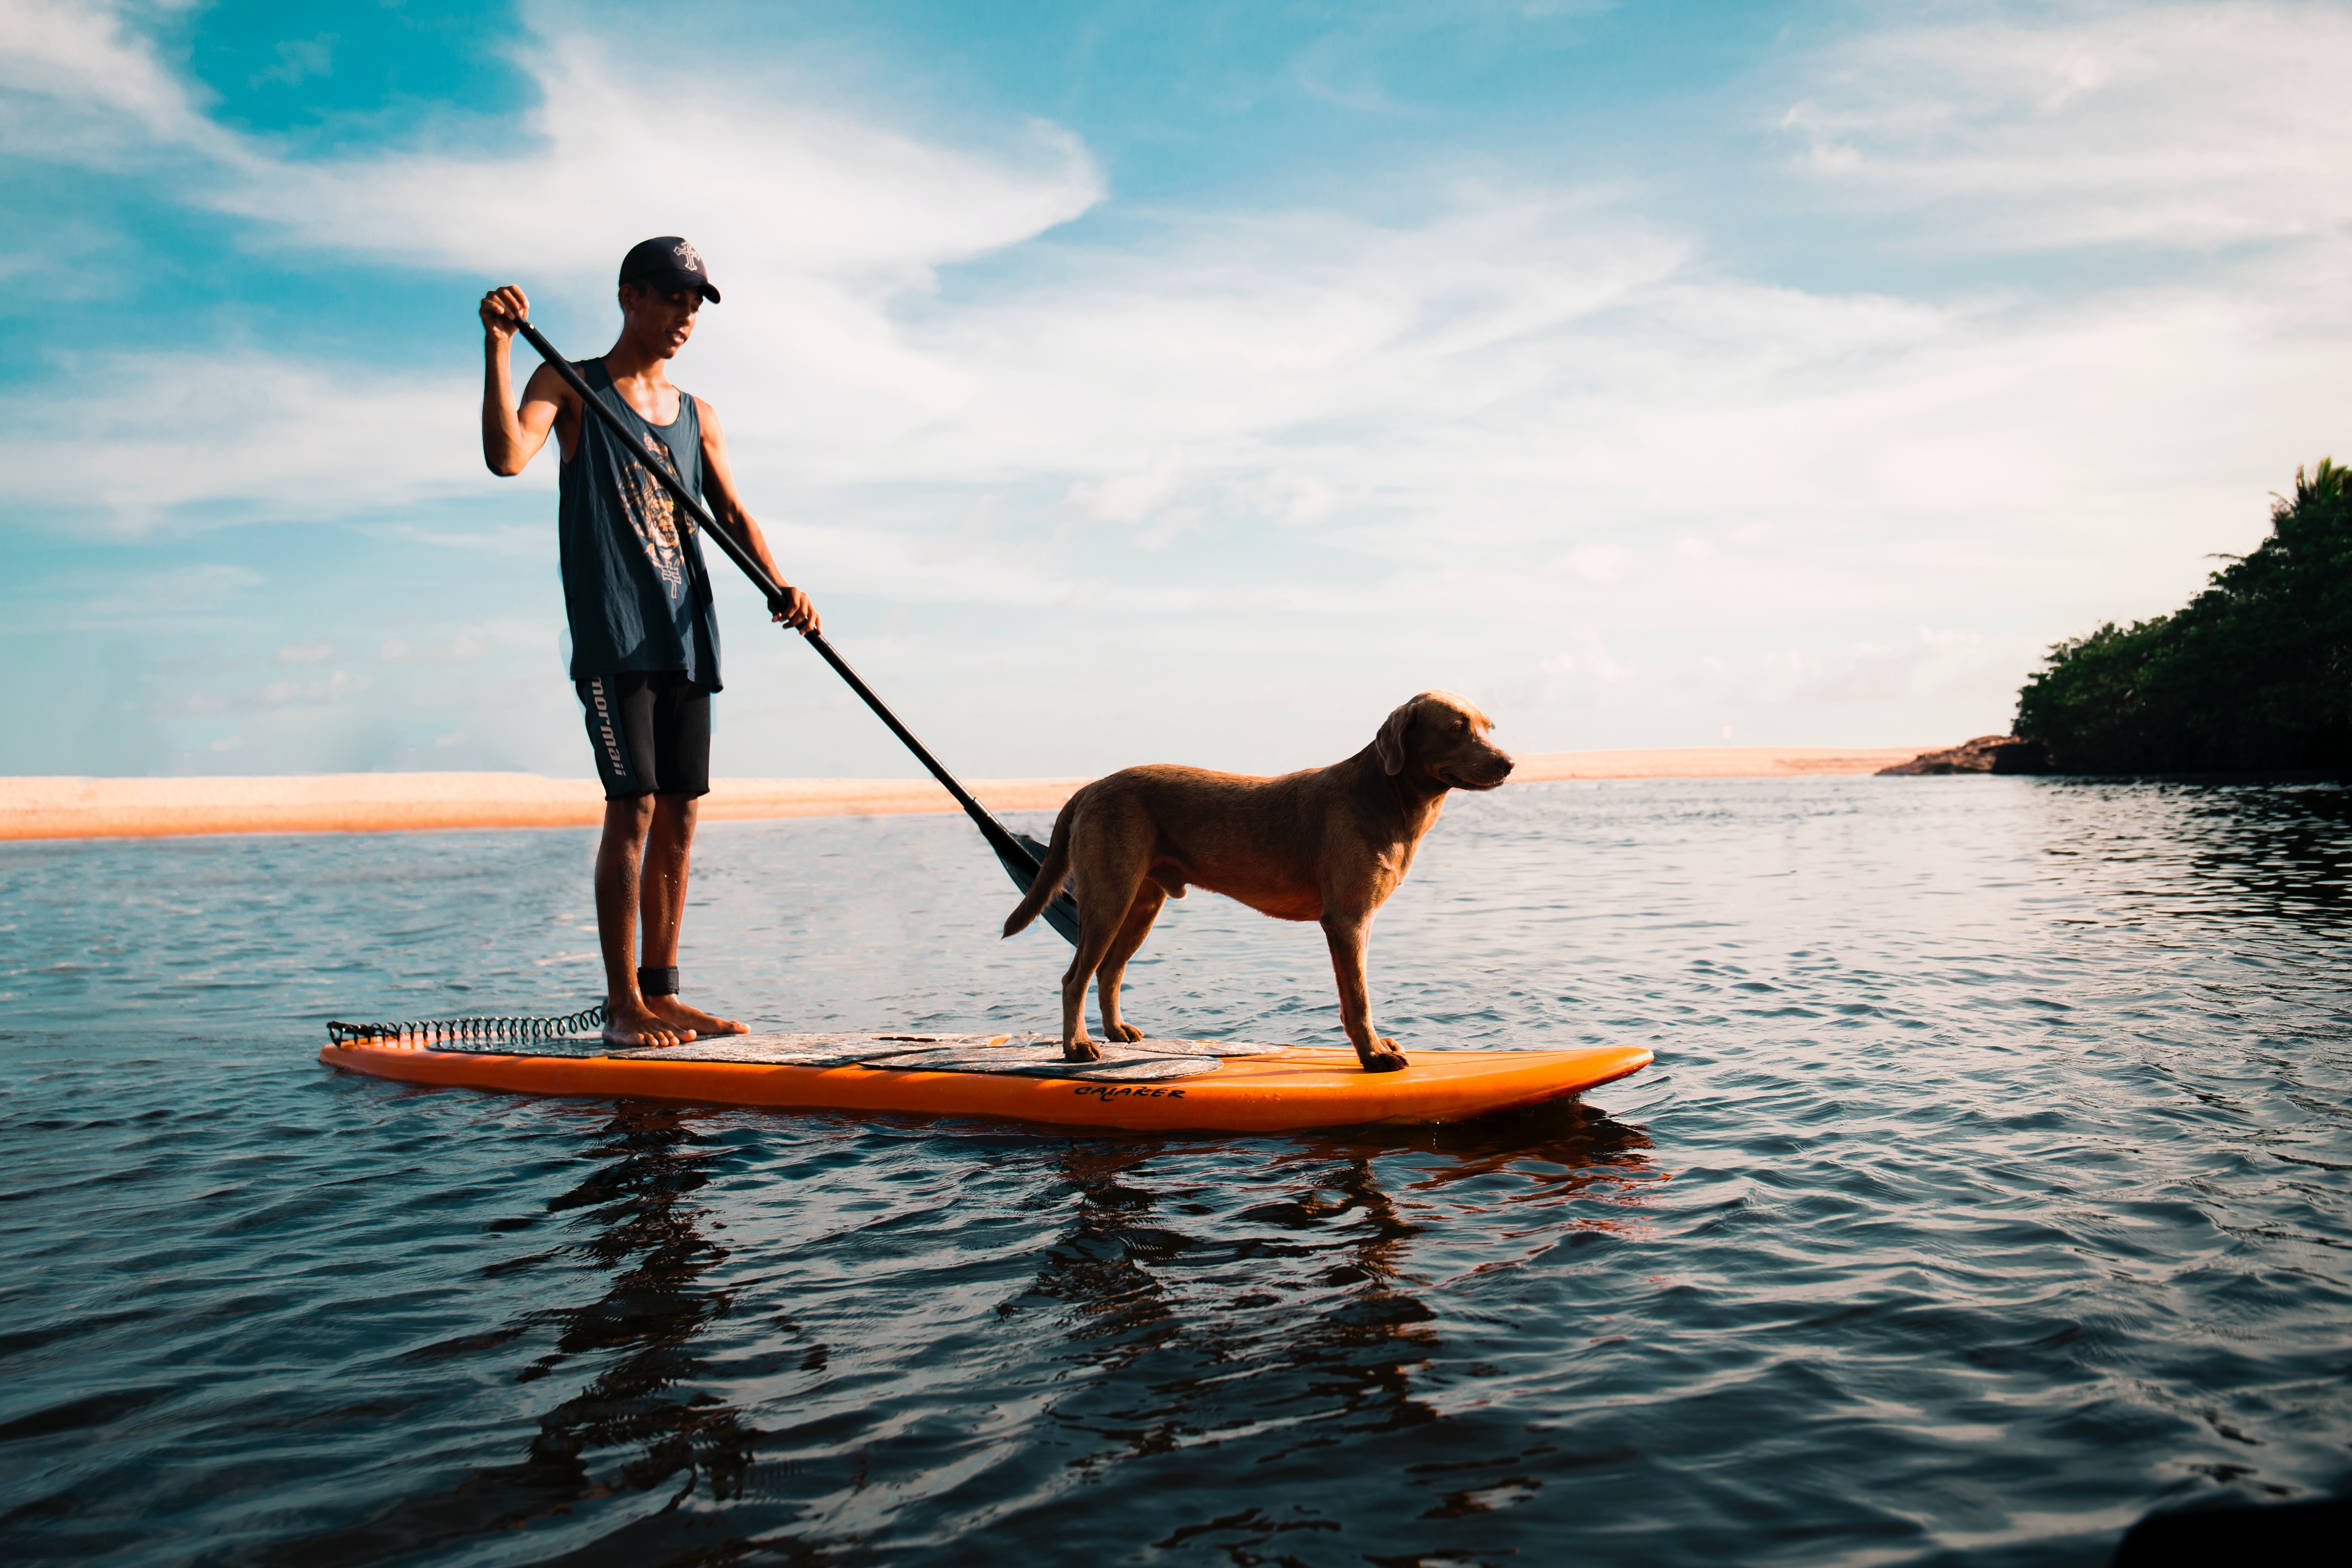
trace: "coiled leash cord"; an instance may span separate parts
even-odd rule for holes
[[[600,1029],[605,1019],[604,1005],[601,1003],[570,1015],[544,1016],[473,1017],[435,1020],[354,1023],[331,1019],[327,1025],[331,1045],[341,1047],[373,1039],[413,1037],[424,1040],[540,1039]]]

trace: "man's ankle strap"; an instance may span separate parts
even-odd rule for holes
[[[646,966],[638,968],[636,974],[641,994],[647,997],[676,995],[680,988],[678,966],[660,967]]]

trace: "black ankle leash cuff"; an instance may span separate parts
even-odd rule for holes
[[[678,966],[640,967],[636,973],[641,994],[648,997],[676,995],[680,989]]]

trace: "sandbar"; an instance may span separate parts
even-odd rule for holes
[[[1912,761],[1927,747],[1874,748],[1722,747],[1534,753],[1517,756],[1512,784],[1591,780],[1778,778],[1876,773],[1882,768]]]
[[[53,776],[0,778],[0,841],[255,833],[341,833],[592,826],[601,822],[604,805],[597,783],[516,773],[414,773],[290,776],[114,778]],[[1864,774],[1915,757],[1923,749],[1724,748],[1542,753],[1521,756],[1512,783]],[[942,786],[925,779],[730,779],[715,781],[700,809],[703,821],[951,812],[959,808]],[[1087,779],[973,780],[968,787],[991,811],[1055,810]]]

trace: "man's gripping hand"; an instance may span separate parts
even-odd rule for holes
[[[487,333],[500,343],[512,338],[520,325],[529,320],[529,303],[520,288],[509,285],[492,289],[484,296],[479,307],[479,313]]]
[[[781,596],[769,600],[772,620],[805,634],[821,632],[821,620],[812,601],[804,591],[796,586],[781,585]]]

